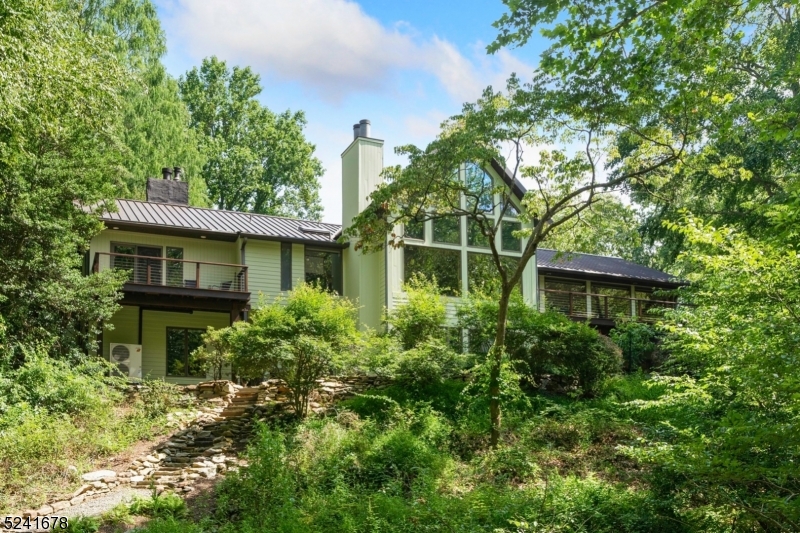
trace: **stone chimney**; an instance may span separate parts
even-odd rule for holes
[[[188,205],[189,199],[188,182],[181,181],[182,173],[182,167],[162,167],[162,173],[163,179],[148,178],[146,189],[146,197],[147,201],[152,202],[182,205]],[[174,180],[173,177],[173,169],[174,171]]]

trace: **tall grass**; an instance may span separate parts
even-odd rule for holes
[[[136,441],[150,436],[162,429],[166,412],[170,409],[176,394],[174,387],[158,383],[146,389],[140,397],[133,399],[125,395],[124,382],[108,377],[107,368],[100,362],[89,362],[73,366],[63,362],[34,357],[23,368],[0,375],[0,395],[3,399],[0,409],[0,514],[38,506],[53,498],[70,493],[80,483],[73,466],[79,473],[93,469],[96,461],[125,449]]]

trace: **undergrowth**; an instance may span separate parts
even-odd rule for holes
[[[76,365],[35,356],[20,369],[4,376],[0,371],[0,488],[0,514],[38,506],[58,496],[69,493],[80,484],[79,474],[93,469],[95,461],[122,451],[138,440],[149,438],[165,429],[166,413],[175,407],[178,397],[177,388],[162,382],[149,382],[136,397],[129,396],[123,381],[109,376],[106,364],[101,361],[89,361]]]
[[[482,435],[485,422],[477,410],[467,409],[463,382],[451,381],[423,392],[395,386],[365,394],[340,404],[336,417],[308,419],[295,425],[276,427],[261,425],[248,450],[248,466],[228,475],[216,490],[216,509],[210,521],[202,523],[158,521],[145,527],[147,533],[182,531],[181,526],[205,533],[292,532],[464,532],[483,531],[495,533],[552,532],[688,532],[726,529],[726,517],[693,516],[679,500],[657,483],[651,471],[620,450],[636,443],[649,429],[628,403],[641,399],[652,399],[659,394],[640,374],[608,381],[600,394],[589,401],[534,394],[524,408],[505,410],[503,444],[491,451]]]

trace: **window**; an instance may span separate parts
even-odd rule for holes
[[[471,210],[477,206],[477,211],[487,213],[493,212],[494,203],[493,198],[493,182],[492,178],[484,169],[477,165],[471,163],[466,166],[466,188],[468,192],[466,194],[467,206]]]
[[[115,254],[134,255],[143,257],[129,258],[118,255],[112,256],[112,264],[113,268],[129,271],[129,281],[135,283],[153,285],[162,285],[164,282],[163,277],[162,252],[161,247],[119,243],[112,243],[112,252]],[[155,259],[146,258],[151,257]]]
[[[490,245],[488,236],[484,235],[479,224],[476,220],[468,220],[467,227],[467,243],[469,246],[484,247],[488,248]],[[494,222],[488,219],[485,223],[486,226],[491,226]]]
[[[292,289],[292,243],[281,242],[280,258],[281,278],[281,291],[288,291]]]
[[[167,261],[166,267],[167,271],[167,285],[180,287],[184,285],[184,274],[183,267],[184,263],[181,261]],[[182,248],[170,247],[166,247],[166,257],[169,259],[182,260],[184,257]]]
[[[336,292],[338,294],[342,294],[342,267],[341,254],[335,251],[317,250],[306,248],[304,261],[305,273],[305,282],[321,286],[325,290]]]
[[[545,304],[547,310],[554,310],[570,316],[579,316],[584,317],[587,315],[586,282],[582,281],[546,279],[545,284],[544,298]]]
[[[500,277],[493,259],[491,255],[487,253],[477,253],[469,252],[467,256],[468,288],[469,292],[482,292],[486,294],[499,294],[500,290]],[[520,259],[507,256],[501,256],[500,260],[502,264],[511,274],[518,264]],[[522,282],[520,279],[519,290],[522,291]]]
[[[508,205],[503,216],[516,217],[519,215],[519,212],[514,205],[509,199],[508,195],[503,194],[503,202],[509,201]]]
[[[404,233],[406,238],[422,240],[426,239],[425,238],[425,221],[420,219],[423,217],[415,217],[415,218],[405,223],[405,229]]]
[[[452,217],[446,217],[433,220],[433,241],[439,243],[459,245],[461,244],[460,230],[460,218],[454,216]]]
[[[503,221],[501,227],[501,249],[505,251],[510,251],[521,252],[521,240],[513,235],[513,232],[521,230],[521,224],[518,222],[513,222]]]
[[[592,296],[592,306],[593,314],[601,318],[613,319],[619,315],[630,316],[632,311],[631,306],[631,294],[629,286],[603,285],[592,283],[592,293],[600,296]]]
[[[452,296],[458,296],[461,292],[461,252],[457,250],[411,246],[404,246],[404,281],[409,281],[414,275],[423,276],[429,279],[435,278],[443,293]]]
[[[202,336],[205,331],[204,329],[176,328],[168,327],[166,348],[167,356],[167,376],[174,377],[189,377],[202,378],[206,377],[206,373],[201,364],[192,355],[194,351],[202,345]]]

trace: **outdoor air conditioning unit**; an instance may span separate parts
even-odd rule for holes
[[[134,344],[110,343],[110,362],[116,366],[120,373],[124,376],[142,378],[142,346]]]

